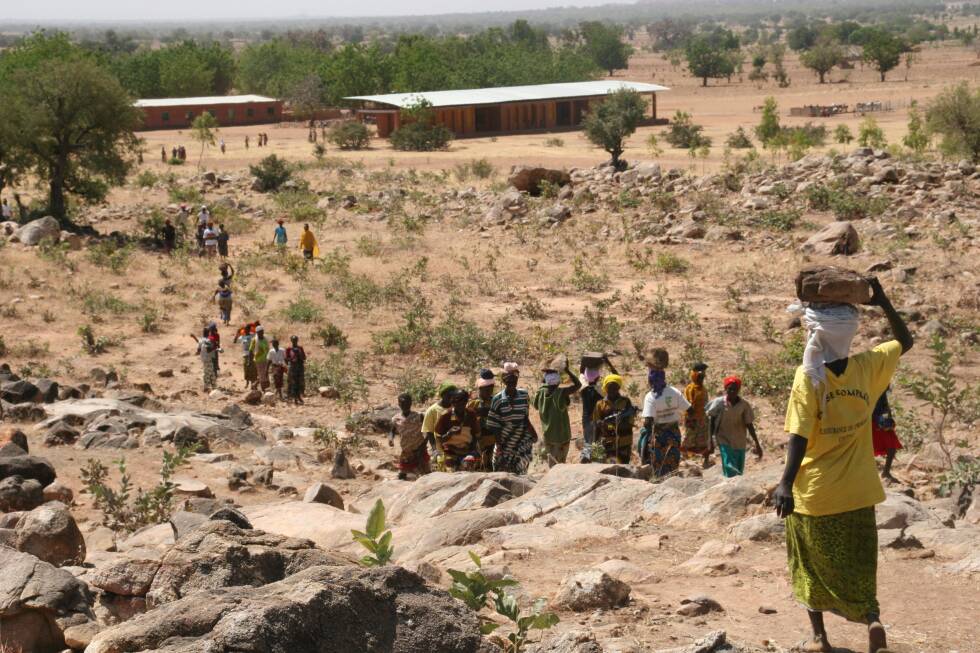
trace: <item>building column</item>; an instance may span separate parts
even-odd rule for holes
[[[656,121],[657,115],[657,100],[656,93],[652,91],[651,96],[651,118]]]

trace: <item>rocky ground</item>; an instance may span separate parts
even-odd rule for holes
[[[796,269],[806,262],[834,262],[879,275],[919,337],[895,387],[901,433],[909,442],[879,515],[881,601],[895,652],[980,650],[971,597],[980,587],[980,509],[971,486],[938,487],[948,461],[933,439],[929,406],[913,398],[908,379],[930,369],[925,343],[933,332],[946,335],[959,384],[976,384],[980,283],[975,262],[979,174],[970,164],[895,160],[883,151],[857,150],[845,156],[811,156],[778,168],[744,159],[710,175],[640,163],[628,169],[518,170],[506,180],[393,169],[370,170],[336,161],[308,168],[278,197],[260,193],[243,171],[153,181],[83,213],[89,235],[61,234],[57,224],[7,225],[0,288],[7,365],[0,372],[5,425],[0,438],[0,602],[3,643],[17,651],[165,651],[492,651],[496,641],[480,636],[477,615],[447,594],[450,569],[473,570],[470,552],[480,555],[488,578],[515,577],[522,607],[542,597],[562,621],[535,639],[532,651],[788,651],[805,636],[805,620],[788,587],[780,524],[768,502],[781,467],[781,388],[793,364],[779,358],[794,335],[785,313]],[[758,414],[766,455],[738,480],[686,463],[678,476],[653,484],[647,468],[616,465],[533,465],[530,475],[435,473],[413,482],[397,480],[385,436],[394,396],[411,381],[449,377],[468,385],[477,366],[519,356],[533,385],[535,359],[563,351],[610,350],[638,400],[643,372],[633,353],[651,343],[666,343],[673,355],[672,379],[679,384],[691,359],[707,358],[714,388],[725,370],[741,372]],[[138,235],[147,219],[174,214],[181,197],[203,198],[230,227],[238,316],[260,317],[273,334],[300,333],[313,360],[330,362],[302,408],[245,392],[228,328],[218,390],[204,393],[188,333],[212,316],[213,264],[186,255],[164,260]],[[134,531],[105,517],[82,480],[97,460],[109,468],[110,486],[118,488],[120,456],[135,487],[156,485],[162,454],[189,444],[198,450],[173,476],[176,512],[166,522]],[[366,570],[354,563],[364,552],[351,538],[379,497],[384,502],[395,548],[394,566]],[[294,237],[303,222],[313,223],[326,256],[313,269],[270,253],[271,219],[280,215]],[[955,460],[976,460],[977,444],[966,397],[946,428]],[[862,651],[862,629],[831,620],[831,638],[844,651]],[[858,347],[887,338],[886,325],[867,310]],[[106,339],[102,352],[80,351],[75,329],[85,323]],[[317,333],[327,322],[338,328],[344,347]],[[115,268],[104,257],[122,251],[128,258]],[[37,246],[46,235],[65,244]]]

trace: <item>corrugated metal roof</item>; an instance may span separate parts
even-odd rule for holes
[[[401,108],[405,108],[414,104],[419,97],[427,100],[435,107],[493,104],[605,95],[625,87],[644,93],[669,90],[669,88],[654,84],[612,80],[594,81],[461,90],[455,90],[346,97],[345,100],[360,100],[392,105]]]
[[[220,96],[173,98],[141,99],[136,101],[133,106],[140,107],[166,107],[200,105],[216,105],[239,104],[258,102],[273,102],[277,99],[258,95],[233,95],[231,96]]]

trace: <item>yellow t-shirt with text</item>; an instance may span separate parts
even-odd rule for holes
[[[875,463],[872,440],[871,417],[877,400],[890,383],[902,352],[901,345],[896,341],[888,341],[867,352],[849,357],[846,371],[840,377],[827,368],[825,415],[821,413],[821,393],[815,389],[801,367],[797,369],[785,419],[785,431],[808,439],[806,452],[794,484],[795,511],[802,514],[816,516],[844,513],[880,503],[886,499]]]

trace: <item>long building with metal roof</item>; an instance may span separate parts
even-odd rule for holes
[[[360,119],[376,123],[379,137],[386,137],[401,125],[401,110],[411,106],[421,100],[427,101],[434,108],[436,121],[448,127],[458,137],[491,135],[495,134],[573,129],[579,126],[592,105],[601,101],[607,95],[625,87],[650,96],[650,122],[657,122],[656,93],[670,90],[666,87],[647,83],[613,80],[595,81],[474,89],[359,96],[352,96],[344,99],[358,104],[357,114]]]
[[[229,96],[141,99],[134,103],[135,107],[142,109],[144,116],[143,129],[176,129],[190,126],[196,117],[206,112],[214,116],[220,126],[246,125],[279,122],[283,115],[283,102],[274,98],[257,95],[234,95]]]

